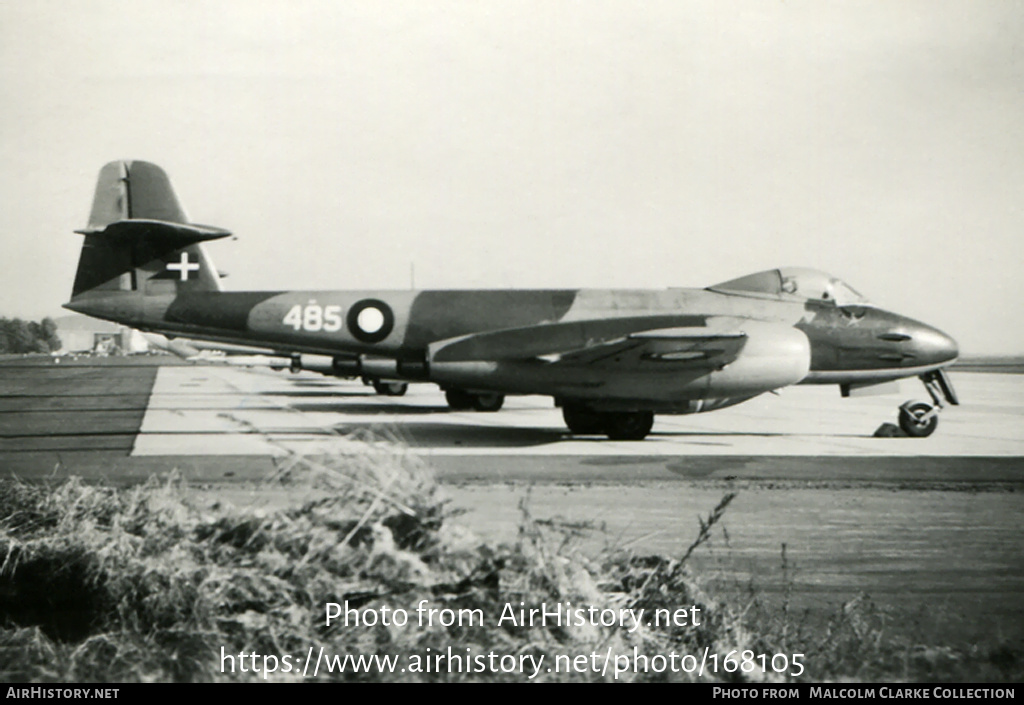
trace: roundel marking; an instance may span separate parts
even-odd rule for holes
[[[379,332],[383,327],[385,322],[385,318],[382,312],[376,307],[371,306],[363,309],[357,316],[357,325],[360,330],[366,334],[374,334]]]
[[[390,307],[382,301],[374,299],[364,299],[352,306],[347,316],[348,329],[355,338],[365,343],[375,343],[384,340],[390,333],[394,325],[394,316]]]

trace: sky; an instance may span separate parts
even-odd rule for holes
[[[165,168],[192,221],[229,228],[238,238],[207,246],[229,289],[700,287],[777,266],[810,266],[838,275],[876,304],[937,326],[957,338],[964,354],[1024,352],[1024,4],[999,0],[936,0],[635,2],[631,0],[451,1],[236,0],[0,0],[0,315],[35,318],[63,314],[77,260],[98,170],[111,159],[145,159]]]

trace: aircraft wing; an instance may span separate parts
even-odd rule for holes
[[[742,332],[713,333],[703,329],[671,328],[636,332],[621,339],[550,357],[550,361],[555,364],[589,366],[604,368],[639,368],[648,363],[657,363],[660,367],[670,363],[673,367],[694,368],[721,368],[735,360],[746,342],[746,334]]]
[[[588,366],[597,368],[642,369],[656,363],[661,370],[666,365],[681,368],[720,368],[735,360],[746,343],[747,335],[723,321],[705,317],[640,317],[548,324],[469,335],[437,342],[429,346],[428,357],[434,363],[525,360],[536,359],[555,365]]]
[[[182,338],[168,338],[161,334],[143,333],[144,337],[151,347],[171,353],[180,358],[190,362],[208,362],[250,367],[263,366],[274,368],[288,368],[292,363],[291,358],[268,348],[250,347]]]

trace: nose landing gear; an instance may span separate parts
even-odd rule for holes
[[[899,408],[898,422],[901,429],[910,437],[926,437],[931,435],[937,427],[940,407],[921,401],[908,401]]]
[[[900,406],[899,413],[899,426],[909,437],[926,437],[931,435],[935,430],[938,424],[938,413],[944,408],[943,399],[952,405],[959,405],[957,396],[948,377],[943,370],[935,370],[919,376],[932,399],[932,404],[921,401],[909,401]]]

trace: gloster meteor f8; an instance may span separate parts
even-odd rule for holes
[[[266,349],[291,358],[297,365],[340,376],[363,376],[385,393],[401,393],[409,381],[437,383],[444,391],[451,408],[497,411],[507,393],[553,396],[573,434],[602,434],[618,440],[640,440],[651,430],[654,413],[691,414],[724,408],[794,384],[836,384],[845,396],[865,388],[917,375],[923,382],[933,402],[908,402],[899,409],[899,424],[909,436],[927,436],[935,429],[942,402],[958,403],[944,369],[959,355],[955,341],[935,328],[873,306],[841,280],[810,268],[780,268],[753,274],[702,289],[616,290],[226,291],[202,244],[230,235],[223,229],[189,223],[162,169],[145,161],[119,161],[106,164],[100,173],[71,298],[66,308],[166,336]]]

